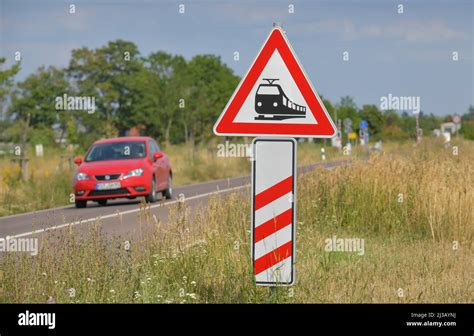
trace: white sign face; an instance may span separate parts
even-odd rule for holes
[[[42,144],[38,144],[36,145],[35,146],[35,152],[36,156],[41,157],[42,157],[44,153],[43,146]]]
[[[292,139],[280,139],[256,138],[253,142],[254,159],[252,169],[252,257],[256,284],[264,286],[287,285],[292,285],[295,280],[294,264],[295,260],[295,250],[296,184],[296,141]]]
[[[260,122],[267,123],[274,123],[283,120],[287,124],[318,124],[301,93],[277,49],[273,53],[268,62],[251,91],[234,120],[235,122],[250,123]],[[259,107],[263,110],[278,112],[286,112],[285,107],[288,111],[288,114],[273,115],[269,114],[265,117],[260,117],[256,110],[260,111]],[[282,101],[278,98],[271,102],[268,98],[278,97],[283,94]],[[261,106],[255,105],[259,103],[263,104]],[[276,102],[277,106],[273,106]]]

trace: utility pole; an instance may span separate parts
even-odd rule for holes
[[[419,126],[419,113],[416,113],[416,145],[419,145],[421,143],[421,139],[422,135],[421,134],[421,130]]]
[[[340,143],[338,149],[338,151],[341,151],[343,146],[342,135],[342,127],[341,123],[342,124],[340,119],[338,120],[337,121],[338,132],[337,132]]]
[[[14,162],[18,161],[20,167],[21,177],[24,180],[28,179],[27,178],[27,169],[28,159],[26,154],[27,148],[27,144],[29,128],[30,121],[31,117],[30,113],[28,113],[25,120],[23,125],[22,130],[20,141],[21,141],[19,150],[19,154],[15,148],[15,155],[19,156],[18,158],[14,158],[13,157],[12,162]]]

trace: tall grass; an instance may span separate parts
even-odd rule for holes
[[[170,206],[169,223],[154,222],[151,209],[142,208],[143,218],[148,218],[155,229],[132,243],[129,251],[125,249],[123,238],[101,236],[99,221],[90,226],[89,238],[77,238],[73,229],[49,232],[42,240],[40,252],[36,257],[8,254],[0,261],[3,278],[0,302],[44,302],[51,297],[57,302],[160,302],[164,303],[227,302],[473,302],[473,270],[474,198],[473,181],[474,144],[462,141],[459,145],[459,155],[455,156],[438,143],[429,143],[421,147],[404,146],[396,152],[373,156],[367,164],[357,163],[350,167],[340,167],[330,171],[320,169],[298,178],[298,189],[296,283],[292,288],[280,288],[271,296],[267,289],[254,286],[250,258],[250,211],[248,191],[221,197],[214,195],[207,206],[191,214],[185,203]],[[333,236],[365,239],[365,254],[325,251],[325,239]]]
[[[7,158],[0,159],[0,217],[17,213],[49,208],[61,205],[69,204],[69,195],[72,190],[72,179],[73,171],[67,162],[62,159],[58,153],[52,153],[47,156],[40,158],[35,158],[29,162],[27,178],[22,180],[18,163],[11,161]]]

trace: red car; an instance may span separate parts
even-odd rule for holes
[[[168,199],[172,198],[172,170],[168,158],[160,149],[157,143],[151,137],[119,137],[95,142],[88,150],[83,161],[80,157],[75,159],[75,163],[79,166],[74,178],[75,204],[77,208],[83,208],[87,206],[87,201],[91,200],[105,206],[108,199],[123,198],[133,199],[140,196],[144,196],[147,202],[155,202],[157,198],[157,193],[161,192],[164,197]]]

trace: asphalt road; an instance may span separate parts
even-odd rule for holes
[[[78,209],[73,206],[74,205],[3,217],[0,218],[0,238],[18,238],[35,236],[40,238],[47,231],[63,230],[72,227],[79,233],[88,233],[89,226],[100,220],[100,228],[103,233],[109,235],[119,235],[124,238],[132,238],[138,234],[146,231],[143,207],[139,200],[119,200],[110,201],[106,206],[100,206],[93,202],[88,202],[88,208]],[[179,202],[179,194],[191,211],[195,211],[206,204],[210,195],[223,195],[234,192],[250,193],[250,176],[243,176],[178,187],[174,188],[174,195],[175,199],[166,201],[162,200],[150,205],[149,209],[151,216],[163,223],[167,222],[170,206]],[[334,167],[346,164],[351,161],[343,160],[338,160],[313,164],[298,168],[298,173],[301,174],[312,170],[320,166],[330,169]]]

